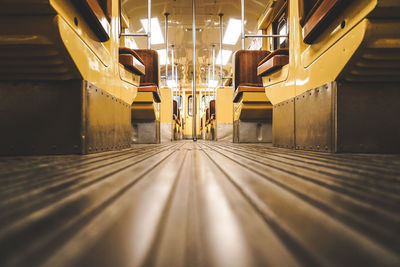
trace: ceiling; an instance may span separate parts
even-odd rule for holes
[[[219,18],[218,14],[223,13],[223,25],[225,31],[230,17],[231,18],[241,19],[241,0],[195,0],[196,10],[196,68],[197,86],[201,88],[206,86],[208,64],[212,65],[212,46],[215,45],[215,55],[218,56],[220,37],[219,32]],[[192,48],[193,44],[192,39],[192,0],[152,0],[152,18],[157,17],[164,36],[165,22],[165,13],[169,13],[168,22],[168,42],[170,46],[174,44],[174,57],[175,61],[178,65],[178,75],[180,83],[183,87],[190,87],[192,80]],[[140,19],[146,19],[148,6],[146,0],[122,0],[123,6],[129,17],[130,21],[130,32],[144,32]],[[264,11],[267,0],[245,0],[245,33],[257,33],[257,20]],[[146,38],[142,37],[135,37],[138,48],[147,48],[147,43]],[[240,37],[236,45],[224,45],[222,49],[228,49],[234,51],[241,49]],[[228,75],[231,70],[231,58],[228,64],[224,66],[224,76]],[[164,49],[166,43],[158,45],[152,45],[152,49]],[[164,76],[165,71],[165,67],[161,65],[161,75]],[[252,39],[246,39],[246,47],[251,44]],[[219,66],[216,66],[216,75],[219,75]],[[169,76],[171,76],[171,65],[169,65]]]

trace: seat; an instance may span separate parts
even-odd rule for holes
[[[239,102],[244,92],[264,92],[264,90],[262,82],[262,78],[257,75],[257,67],[259,62],[271,53],[266,50],[240,50],[235,53],[234,58],[234,87],[235,89],[233,101],[235,103]]]
[[[155,102],[160,103],[161,101],[161,99],[159,89],[157,85],[153,83],[144,83],[139,85],[141,86],[138,88],[138,92],[151,92],[153,93],[153,97]]]
[[[121,47],[123,48],[119,48],[119,62],[126,68],[134,73],[138,75],[145,75],[145,65],[143,61],[139,55],[133,50],[125,47]]]
[[[178,105],[176,100],[173,100],[173,119],[180,127],[180,110],[178,109]]]
[[[159,73],[158,54],[156,50],[144,49],[137,49],[133,51],[143,60],[145,68],[145,73],[140,79],[140,85],[137,92],[153,92],[154,101],[158,103],[161,102],[161,98],[159,90]]]
[[[143,60],[145,68],[145,74],[141,76],[137,95],[132,105],[132,112],[131,114],[135,138],[134,143],[160,143],[160,107],[161,97],[159,89],[159,68],[158,55],[157,51],[148,49],[137,49],[133,51]]]
[[[240,50],[234,54],[234,86],[235,90],[233,96],[234,108],[233,127],[233,142],[270,142],[272,137],[272,105],[267,97],[263,86],[262,77],[257,75],[257,68],[260,62],[272,52],[264,50]]]
[[[177,101],[175,100],[173,100],[173,115],[177,117],[178,117],[178,112]]]
[[[215,100],[211,100],[210,102],[210,106],[209,110],[210,114],[209,116],[210,120],[214,120],[215,119],[216,109],[216,104]]]
[[[210,118],[210,113],[209,108],[206,108],[205,115],[206,113],[205,124],[206,125],[208,125]]]
[[[235,90],[233,101],[235,103],[239,102],[242,97],[243,93],[248,92],[265,92],[265,90],[262,84],[242,83],[244,84],[240,84],[236,91]]]
[[[281,48],[274,51],[268,55],[258,64],[257,71],[257,75],[262,76],[268,75],[269,74],[275,71],[283,66],[288,64],[289,62],[289,49],[287,48]]]
[[[309,11],[305,7],[303,13],[307,12],[307,14],[303,14],[301,21],[303,28],[303,32],[304,42],[308,44],[312,44],[316,38],[320,35],[329,24],[332,20],[336,18],[337,13],[341,11],[348,4],[353,1],[349,0],[319,0],[311,7],[309,7]]]
[[[234,89],[236,90],[240,84],[248,84],[248,83],[260,85],[262,88],[262,79],[257,74],[257,69],[258,63],[268,55],[271,53],[266,50],[240,50],[235,53],[234,58]]]
[[[109,16],[108,12],[105,12],[101,6],[98,1],[82,0],[72,0],[72,2],[79,11],[84,17],[90,27],[102,43],[110,39],[111,32],[111,28]]]

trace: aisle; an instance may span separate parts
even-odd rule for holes
[[[0,266],[273,266],[400,266],[400,155],[376,155],[330,154],[279,149],[266,145],[201,142],[195,143],[186,141],[159,145],[135,145],[128,150],[83,156],[52,156],[0,158]]]

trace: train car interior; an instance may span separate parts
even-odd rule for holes
[[[219,267],[284,266],[335,266],[396,267],[400,265],[400,0],[0,0],[0,266],[9,267],[33,266],[60,267],[212,266]]]

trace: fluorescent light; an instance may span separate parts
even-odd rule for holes
[[[159,57],[159,64],[162,65],[166,65],[166,49],[160,49],[162,50],[157,50]],[[168,57],[168,59],[168,65],[170,62]]]
[[[218,80],[209,80],[208,85],[208,87],[212,88],[217,86],[218,84]]]
[[[231,50],[222,50],[222,54],[223,56],[222,60],[223,60],[222,64],[225,65],[227,64],[230,59],[232,52]],[[221,52],[219,52],[217,58],[216,63],[217,65],[221,64]]]
[[[241,20],[231,18],[229,21],[223,40],[224,45],[225,44],[234,45],[238,42],[239,37],[241,34]]]
[[[160,44],[164,43],[164,40],[159,22],[157,17],[155,17],[151,19],[151,44]],[[146,32],[148,32],[148,19],[141,19],[141,21],[142,25]]]

